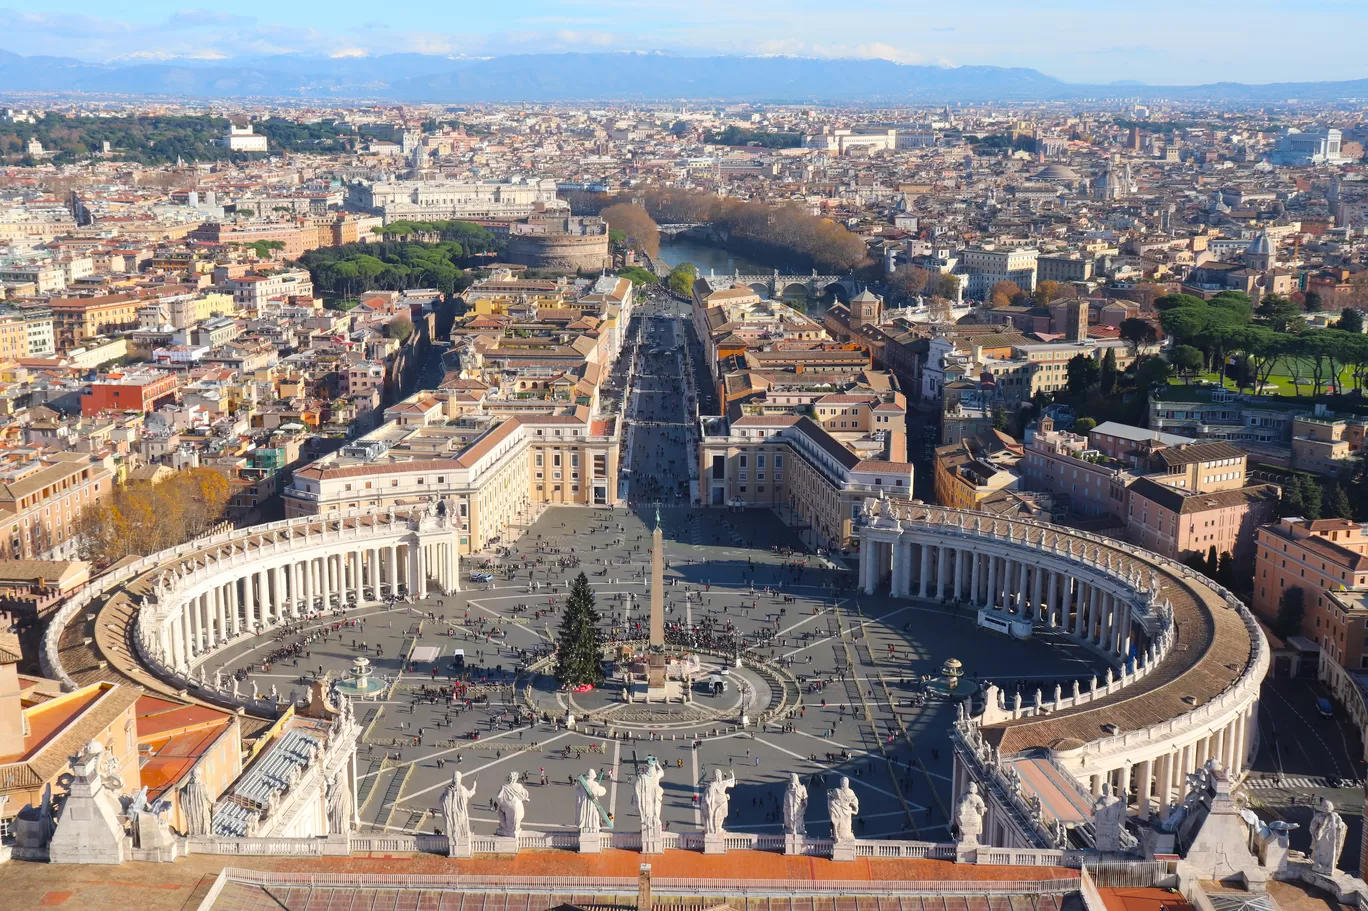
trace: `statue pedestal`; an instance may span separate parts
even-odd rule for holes
[[[977,863],[977,853],[979,846],[976,840],[973,841],[957,842],[955,846],[955,863]]]
[[[494,853],[499,854],[518,854],[518,839],[515,837],[495,835],[493,839],[494,843]]]
[[[662,830],[658,830],[651,832],[642,831],[641,853],[646,854],[664,854],[664,842]]]
[[[579,833],[578,848],[579,853],[586,854],[599,854],[602,850],[602,834],[599,832],[582,832]]]
[[[473,846],[471,838],[462,838],[458,839],[449,839],[448,856],[454,858],[469,858],[473,857]]]
[[[726,854],[725,835],[721,833],[715,834],[705,834],[703,852],[705,855]]]
[[[854,861],[856,858],[856,845],[855,840],[833,841],[832,852],[832,860],[841,862],[848,861]]]
[[[803,855],[805,847],[805,835],[787,834],[785,836],[784,855]]]

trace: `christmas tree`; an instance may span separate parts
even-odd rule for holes
[[[600,656],[598,623],[600,618],[594,606],[595,600],[586,575],[582,571],[572,583],[558,637],[556,662],[554,675],[562,686],[599,685],[604,679]]]

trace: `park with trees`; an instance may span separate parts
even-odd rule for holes
[[[162,481],[133,481],[114,487],[108,496],[83,508],[77,517],[75,538],[79,541],[80,557],[102,568],[130,556],[145,556],[186,542],[210,532],[224,519],[231,492],[227,476],[213,468],[202,467],[180,472]]]

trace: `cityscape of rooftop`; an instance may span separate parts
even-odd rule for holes
[[[980,4],[973,14],[905,5],[531,3],[515,8],[236,5],[231,11],[68,1],[0,13],[0,628],[0,908],[366,909],[734,911],[1368,911],[1368,157],[1368,85],[1357,50],[1368,7],[1332,2],[1219,8]],[[1312,50],[1267,39],[1315,34]]]

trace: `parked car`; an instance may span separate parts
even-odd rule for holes
[[[478,583],[487,583],[493,581],[493,575],[489,573],[477,572],[472,572],[470,575],[470,581]]]
[[[1316,704],[1317,710],[1322,717],[1327,718],[1334,718],[1334,709],[1332,701],[1327,697],[1319,697]]]

